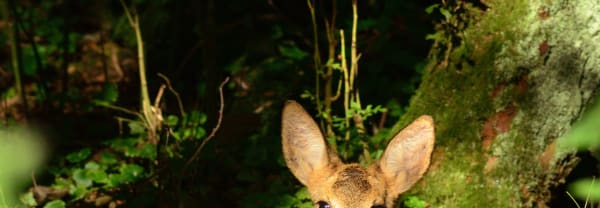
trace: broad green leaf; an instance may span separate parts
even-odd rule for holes
[[[99,154],[99,158],[98,162],[102,164],[107,165],[113,164],[117,162],[117,158],[112,153],[106,152],[102,152]]]
[[[166,124],[171,127],[175,127],[178,123],[179,121],[179,117],[174,115],[168,115],[166,120]]]
[[[143,173],[144,173],[144,169],[143,167],[136,164],[125,164],[127,165],[123,165],[120,169],[121,174],[123,177],[123,182],[128,183],[134,182],[138,179],[141,178]]]
[[[295,60],[301,60],[308,56],[308,54],[297,47],[298,46],[292,45],[280,45],[278,48],[280,53],[284,56]]]
[[[194,137],[198,139],[203,138],[206,136],[206,131],[203,127],[199,126],[200,127],[197,127],[194,133]]]
[[[415,196],[409,196],[404,202],[404,206],[408,208],[425,208],[427,204],[426,202],[422,200]]]
[[[599,201],[600,201],[600,182],[596,179],[589,178],[585,179],[581,179],[569,184],[569,192],[571,193],[577,198],[591,202],[595,203]]]
[[[76,187],[85,188],[89,187],[91,186],[93,182],[88,172],[83,169],[75,169],[72,174],[72,177],[75,182],[76,186]]]
[[[79,151],[68,154],[66,157],[67,160],[72,163],[77,163],[82,162],[82,161],[87,159],[91,154],[91,149],[89,148],[84,148],[80,150]]]
[[[146,132],[146,128],[143,126],[141,122],[128,122],[128,126],[130,129],[130,133],[133,134],[142,134]]]
[[[102,88],[102,90],[99,94],[97,99],[105,101],[111,104],[116,102],[118,98],[119,93],[117,85],[114,83],[105,83]]]
[[[64,201],[60,200],[54,200],[49,202],[44,205],[44,208],[64,208],[66,207],[66,203]]]

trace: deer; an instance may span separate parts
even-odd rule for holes
[[[364,167],[356,163],[345,164],[328,146],[325,138],[317,124],[306,110],[297,101],[289,100],[285,103],[282,113],[281,133],[282,139],[282,149],[286,165],[299,182],[306,186],[315,207],[322,208],[391,208],[399,195],[412,187],[424,175],[428,168],[435,140],[434,122],[432,116],[422,115],[416,119],[392,138],[381,157],[374,163]]]

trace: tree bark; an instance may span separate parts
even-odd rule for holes
[[[566,132],[598,94],[600,81],[600,0],[574,0],[538,1],[526,0],[486,0],[484,9],[462,4],[467,18],[459,19],[461,14],[454,14],[445,20],[459,29],[454,34],[454,44],[449,37],[437,41],[432,50],[429,63],[417,93],[411,100],[407,114],[395,125],[392,132],[396,132],[419,115],[428,114],[434,117],[436,128],[436,145],[431,166],[425,178],[406,195],[414,195],[429,203],[431,207],[546,207],[551,195],[550,188],[562,183],[578,160],[573,154],[575,150],[556,147],[557,141]],[[456,18],[456,24],[452,24],[452,18]]]

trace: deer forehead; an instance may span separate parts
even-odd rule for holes
[[[333,207],[370,207],[374,204],[380,204],[384,203],[386,195],[384,180],[379,175],[375,173],[375,169],[371,167],[367,168],[354,164],[340,166],[327,177],[323,175],[323,177],[328,179],[321,182],[327,185],[321,187],[325,190],[319,192],[318,197],[324,197],[316,201],[322,200],[339,205]]]

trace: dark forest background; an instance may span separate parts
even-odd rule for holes
[[[132,14],[138,16],[145,52],[147,85],[151,101],[160,96],[162,100],[156,106],[162,111],[163,121],[157,131],[157,141],[148,141],[147,128],[136,114],[141,111],[139,64],[135,34],[119,1],[67,0],[58,1],[2,0],[0,26],[0,92],[2,96],[0,111],[1,125],[8,128],[25,124],[38,129],[47,141],[48,156],[44,161],[43,168],[35,172],[36,185],[20,198],[30,204],[75,207],[118,205],[129,207],[173,207],[179,203],[192,207],[312,207],[306,192],[286,168],[282,158],[279,127],[281,106],[288,99],[298,100],[315,115],[317,105],[310,95],[315,93],[315,74],[313,25],[307,1],[255,0],[218,1],[214,0],[137,0],[124,2]],[[432,41],[426,38],[428,34],[433,34],[435,22],[443,16],[443,12],[425,12],[438,1],[421,1],[368,0],[358,2],[357,50],[361,53],[358,76],[355,88],[360,89],[361,103],[386,108],[364,121],[368,135],[380,135],[402,115],[419,82]],[[326,21],[338,29],[345,29],[348,43],[352,26],[352,1],[311,1],[315,9],[317,28],[322,59],[327,61]],[[376,139],[366,144],[352,144],[348,160],[356,161],[360,156],[360,148],[381,149],[387,140]],[[189,165],[185,164],[216,125],[220,128]],[[219,85],[227,76],[230,80],[223,86],[224,110],[220,115]],[[342,114],[342,105],[333,103],[331,112]],[[168,81],[171,86],[165,85],[162,96],[156,95]]]

